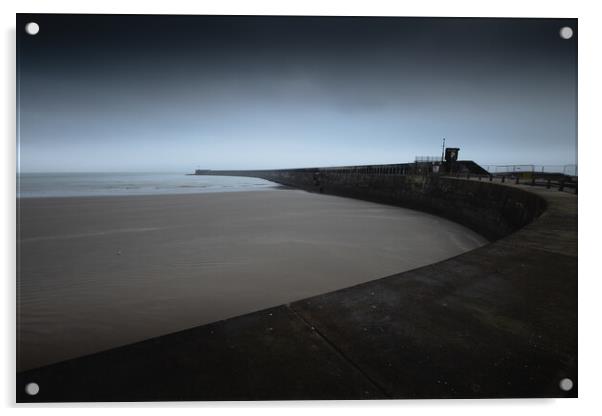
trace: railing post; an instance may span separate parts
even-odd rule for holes
[[[505,183],[505,177],[506,176],[502,175],[501,180],[502,183]]]
[[[551,180],[549,179],[547,179],[546,188],[549,189],[550,189],[551,185]]]
[[[559,188],[558,189],[559,191],[563,191],[564,189],[564,180],[563,178],[560,182]]]
[[[493,175],[490,174],[489,177],[489,181],[492,182],[493,180]]]
[[[518,186],[519,182],[519,176],[517,175],[515,180],[515,184],[517,184]]]
[[[534,186],[535,184],[535,176],[533,172],[531,180],[531,186]]]

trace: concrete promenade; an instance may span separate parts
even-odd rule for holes
[[[577,196],[541,188],[446,178],[433,183],[417,182],[396,194],[397,201],[384,201],[441,213],[445,204],[446,216],[479,230],[494,242],[445,261],[337,291],[115,349],[17,374],[17,400],[21,402],[69,401],[240,400],[432,398],[577,397]],[[322,192],[353,196],[351,188],[321,180]],[[364,199],[379,200],[379,190],[390,191],[392,184],[371,183],[375,192]],[[23,386],[34,381],[41,385],[38,396],[26,396]],[[567,393],[559,388],[561,378],[572,378],[575,387]],[[309,179],[304,189],[314,190]]]

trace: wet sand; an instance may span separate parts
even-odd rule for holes
[[[103,350],[353,285],[446,259],[482,245],[487,240],[460,225],[424,213],[362,201],[287,189],[268,192],[241,192],[205,194],[70,198],[28,198],[20,200],[20,272],[18,288],[18,370],[23,370]]]

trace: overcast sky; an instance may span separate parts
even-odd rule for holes
[[[440,156],[443,136],[450,147],[461,147],[460,159],[470,159],[482,164],[532,164],[559,165],[576,163],[577,23],[575,19],[470,19],[181,16],[18,15],[18,56],[19,152],[20,171],[189,171],[196,168],[226,169],[276,168],[410,162],[418,155]],[[36,37],[25,34],[22,27],[31,20],[41,25]],[[576,35],[568,41],[559,37],[559,29],[571,25]]]

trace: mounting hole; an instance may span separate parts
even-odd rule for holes
[[[34,382],[30,383],[28,383],[25,387],[25,391],[28,395],[33,396],[37,395],[40,389],[38,384]]]
[[[36,35],[39,31],[40,29],[38,24],[34,22],[30,22],[25,25],[25,31],[30,35]]]
[[[572,390],[573,386],[573,381],[569,378],[563,378],[559,383],[560,389],[564,391],[568,391]]]
[[[573,30],[571,27],[565,26],[567,27],[562,27],[559,32],[561,38],[565,39],[569,40],[568,39],[572,38],[573,34]]]

